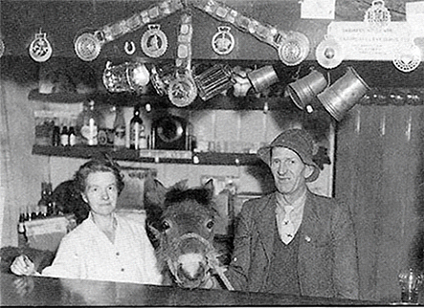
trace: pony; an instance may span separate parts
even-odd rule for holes
[[[146,221],[148,233],[154,245],[159,267],[163,275],[165,285],[177,285],[187,289],[204,288],[212,276],[218,277],[218,281],[230,290],[234,290],[230,283],[223,273],[224,269],[219,259],[219,252],[214,246],[214,227],[219,215],[213,199],[213,181],[211,180],[199,187],[187,188],[186,181],[182,181],[169,188],[165,188],[161,182],[156,179],[150,179],[145,184],[145,197]]]

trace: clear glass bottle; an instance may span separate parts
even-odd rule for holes
[[[125,148],[126,142],[126,127],[123,108],[119,107],[116,107],[116,114],[113,126],[113,144],[115,149],[120,149]]]
[[[75,129],[73,125],[73,123],[71,123],[71,125],[68,131],[68,145],[70,146],[74,146],[76,143],[76,136]]]
[[[140,106],[135,106],[134,109],[134,113],[132,118],[130,122],[130,148],[138,150],[139,149],[147,149],[147,138],[143,121],[140,116]]]
[[[63,124],[62,130],[60,136],[60,142],[61,146],[68,146],[69,144],[68,128],[66,124],[64,126]]]
[[[83,119],[83,123],[81,129],[81,135],[85,143],[90,146],[96,146],[98,143],[98,125],[99,117],[95,109],[95,102],[91,100],[88,105],[88,108],[83,111],[84,112]]]

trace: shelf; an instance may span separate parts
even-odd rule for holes
[[[57,93],[47,94],[39,93],[38,89],[33,89],[35,90],[31,90],[28,96],[29,101],[30,100],[34,100],[48,102],[53,102],[74,103],[79,103],[85,101],[90,98],[90,95],[86,94],[70,93]]]
[[[253,95],[249,95],[245,97],[240,97],[228,96],[220,94],[204,102],[200,97],[197,97],[193,103],[185,107],[177,107],[170,102],[167,96],[160,96],[156,94],[138,95],[135,93],[114,93],[100,92],[89,94],[65,93],[42,94],[38,92],[38,89],[34,89],[29,92],[28,99],[31,100],[59,103],[78,103],[85,102],[92,99],[97,103],[121,106],[133,107],[138,104],[145,104],[150,103],[152,108],[159,109],[176,108],[190,110],[202,110],[206,109],[215,110],[264,110],[265,106],[269,110],[298,110],[289,98],[276,96],[272,97],[257,97]]]
[[[120,161],[134,161],[148,163],[184,164],[213,165],[232,165],[236,166],[241,165],[255,165],[261,163],[260,159],[254,154],[240,153],[235,153],[193,152],[191,159],[183,158],[172,158],[160,157],[158,160],[153,157],[140,157],[139,152],[135,150],[129,149],[114,150],[112,147],[97,146],[93,147],[87,146],[75,146],[71,147],[51,146],[34,145],[32,149],[32,154],[37,155],[90,159],[97,156],[100,153],[107,153],[111,155],[113,159]],[[169,151],[172,152],[179,152],[177,151]]]

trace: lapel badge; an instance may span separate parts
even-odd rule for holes
[[[148,56],[153,58],[157,58],[163,55],[166,51],[168,46],[168,42],[167,37],[164,32],[160,30],[160,24],[151,24],[153,25],[148,25],[148,29],[143,35],[141,39],[141,47],[144,53]]]
[[[44,62],[48,60],[51,56],[52,54],[52,48],[50,43],[47,39],[46,37],[46,33],[42,33],[40,29],[39,33],[35,34],[35,38],[32,42],[29,47],[29,53],[32,59],[38,62]]]
[[[218,27],[218,32],[213,36],[212,41],[212,47],[214,51],[215,52],[220,55],[226,55],[228,54],[234,49],[235,45],[235,41],[234,37],[230,32],[231,28],[227,26],[222,26]]]

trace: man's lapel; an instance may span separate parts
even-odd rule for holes
[[[318,213],[316,208],[315,199],[312,193],[309,190],[307,193],[303,215],[300,231],[301,241],[300,249],[305,248],[304,243],[310,243],[311,241],[315,241],[317,230],[320,230],[320,224],[321,224]],[[300,253],[301,255],[301,250]]]
[[[262,244],[264,250],[269,262],[271,261],[272,254],[274,241],[275,231],[275,220],[276,198],[275,193],[269,196],[267,203],[266,201],[259,210],[259,214],[257,224],[258,222],[258,227],[259,239]]]

